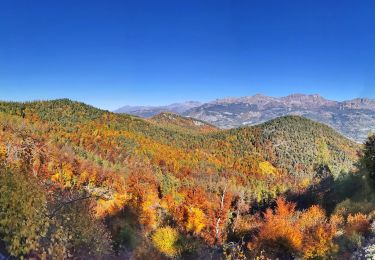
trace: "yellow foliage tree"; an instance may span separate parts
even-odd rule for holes
[[[157,227],[158,219],[157,213],[156,211],[159,204],[159,200],[158,195],[152,192],[146,194],[140,206],[140,222],[148,229],[154,229]]]
[[[67,164],[63,164],[62,172],[65,182],[65,186],[66,188],[70,188],[71,186],[71,182],[73,175],[73,171],[71,165],[70,165],[66,163]]]
[[[270,162],[266,161],[262,161],[264,162],[260,162],[259,165],[260,170],[263,175],[272,174],[276,174],[277,172],[277,170]]]
[[[6,162],[5,161],[7,156],[6,147],[2,144],[0,144],[0,163]]]
[[[179,253],[179,249],[177,244],[179,239],[179,234],[177,230],[170,227],[164,227],[157,230],[156,230],[154,234],[152,236],[152,242],[156,249],[162,253],[169,257],[174,257],[178,255]]]
[[[194,207],[188,209],[188,214],[186,226],[187,230],[190,231],[194,232],[195,234],[199,234],[201,231],[206,225],[206,217],[204,213],[201,209]]]
[[[115,193],[112,199],[107,200],[103,199],[99,199],[97,202],[96,209],[96,216],[100,218],[109,215],[116,213],[124,207],[128,199],[128,196],[124,193]]]

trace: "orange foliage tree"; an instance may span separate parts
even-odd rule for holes
[[[304,258],[324,257],[327,256],[336,250],[336,245],[332,242],[337,230],[337,221],[333,219],[330,221],[326,218],[324,210],[317,206],[313,206],[305,211],[301,212],[295,209],[296,204],[287,202],[284,198],[279,197],[276,202],[276,206],[275,210],[269,209],[265,212],[263,222],[259,228],[259,232],[255,240],[249,244],[249,248],[255,250],[260,250],[264,249],[272,255],[277,257],[294,256],[300,256]]]

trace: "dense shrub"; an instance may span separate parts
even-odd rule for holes
[[[0,236],[5,244],[8,252],[15,257],[46,254],[50,244],[44,245],[43,238],[54,235],[49,234],[50,229],[54,222],[47,217],[48,213],[47,208],[47,200],[45,194],[38,184],[38,180],[32,177],[20,172],[1,169],[0,172]],[[55,248],[53,253],[57,253],[57,247],[61,247],[60,253],[65,253],[64,246],[55,244]]]
[[[375,135],[371,135],[373,136],[369,136],[364,145],[363,158],[363,162],[365,167],[373,181],[375,181]]]
[[[350,214],[347,219],[347,224],[346,229],[347,227],[347,232],[350,234],[354,232],[358,233],[362,235],[363,235],[367,234],[370,230],[371,226],[370,221],[369,221],[367,216],[361,213],[356,213],[358,214],[352,215]]]

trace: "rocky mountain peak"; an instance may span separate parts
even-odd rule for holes
[[[325,99],[325,98],[318,94],[313,94],[309,95],[303,94],[293,94],[288,96],[280,98],[280,99],[285,105],[289,106],[310,107],[311,107],[332,106],[338,104],[336,103],[338,102]]]
[[[359,109],[374,110],[375,112],[375,100],[367,98],[357,98],[350,100],[341,102],[341,107],[345,109]]]

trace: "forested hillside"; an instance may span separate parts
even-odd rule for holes
[[[206,123],[170,114],[162,114],[150,120],[108,112],[78,102],[62,100],[21,103],[0,102],[0,195],[0,233],[2,240],[0,251],[18,257],[110,258],[114,257],[140,259],[181,257],[192,258],[239,259],[261,257],[298,257],[309,258],[351,253],[354,249],[341,247],[336,240],[337,230],[353,228],[358,236],[365,236],[369,229],[359,231],[349,225],[370,221],[370,215],[350,215],[351,212],[342,213],[335,205],[342,205],[346,192],[342,185],[343,177],[366,175],[366,169],[357,165],[362,147],[343,137],[327,126],[296,116],[278,118],[261,125],[228,130],[219,130]],[[300,208],[298,200],[307,194],[314,196],[328,179],[331,180],[329,188],[324,194],[336,202],[330,208],[306,203]],[[344,192],[342,196],[332,192],[333,186]],[[360,200],[369,195],[358,195]],[[295,202],[288,202],[284,198],[290,198]],[[367,199],[370,209],[373,202]]]

